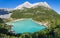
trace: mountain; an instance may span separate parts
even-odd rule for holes
[[[12,15],[11,14],[11,18],[15,19],[26,18],[32,18],[33,20],[40,21],[46,21],[44,22],[49,21],[51,21],[49,22],[55,21],[56,17],[59,21],[60,18],[60,15],[55,11],[45,2],[40,2],[32,4],[28,2],[26,2],[16,7],[15,10],[11,11]],[[21,9],[24,8],[23,10]]]
[[[32,4],[28,3],[30,2],[26,2],[16,7],[15,9],[20,9],[24,7],[31,8]]]
[[[0,15],[8,14],[9,13],[7,9],[3,8],[5,9],[1,8],[0,9]]]
[[[27,1],[28,2],[24,2],[24,3],[20,5],[13,9],[20,9],[25,7],[26,8],[32,8],[33,7],[34,8],[38,6],[43,6],[49,8],[51,8],[48,4],[47,2],[40,2],[32,4]]]
[[[0,8],[0,18],[5,18],[6,19],[10,18],[11,15],[10,10],[11,9],[4,8]]]
[[[47,2],[40,2],[32,4],[27,1],[25,2],[24,3],[19,5],[15,8],[14,9],[6,8],[0,8],[0,9],[4,9],[5,10],[10,11],[18,9],[27,8],[35,8],[39,6],[48,7],[46,8],[51,8],[48,4]]]

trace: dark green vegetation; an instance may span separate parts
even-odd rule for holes
[[[0,37],[9,38],[60,38],[60,15],[53,10],[48,8],[42,7],[39,7],[35,8],[28,8],[30,9],[26,8],[25,8],[21,10],[14,10],[10,12],[12,13],[14,13],[10,16],[14,19],[27,18],[31,18],[36,21],[43,22],[48,22],[48,26],[46,30],[44,30],[30,34],[30,33],[16,34],[9,32],[8,31],[12,28],[7,29],[8,27],[5,28],[5,26],[7,26],[3,20],[4,19],[0,19],[0,23],[1,21],[0,26]],[[1,29],[2,29],[2,30],[1,31]],[[1,32],[2,31],[4,32]],[[6,32],[7,32],[7,33],[6,34]]]

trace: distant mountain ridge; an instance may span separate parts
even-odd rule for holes
[[[11,11],[15,9],[7,8],[0,8],[0,10]]]
[[[4,19],[10,18],[11,15],[10,10],[11,9],[5,8],[0,8],[0,18],[6,18]]]
[[[6,10],[8,9],[0,9],[0,15],[8,14],[10,13]]]

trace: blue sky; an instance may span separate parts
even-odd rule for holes
[[[30,3],[43,2],[47,2],[52,8],[53,9],[60,14],[60,0],[0,0],[0,8],[14,8],[19,5],[27,1],[31,2]]]

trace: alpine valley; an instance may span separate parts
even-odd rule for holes
[[[52,8],[47,2],[40,2],[34,3],[32,4],[27,1],[25,2],[24,3],[17,6],[16,8],[12,9],[4,8],[0,8],[0,37],[3,38],[60,38],[60,14],[59,14],[54,10]],[[44,30],[41,30],[36,32],[30,33],[28,32],[24,33],[20,33],[16,34],[15,32],[11,31],[11,29],[13,25],[10,25],[6,23],[8,22],[12,22],[13,23],[12,21],[18,20],[22,20],[20,19],[31,19],[35,22],[39,24],[41,24],[46,27]],[[17,22],[14,22],[14,24],[15,23]],[[27,26],[26,25],[26,27],[27,27]],[[23,28],[24,28],[24,27],[23,26]]]

